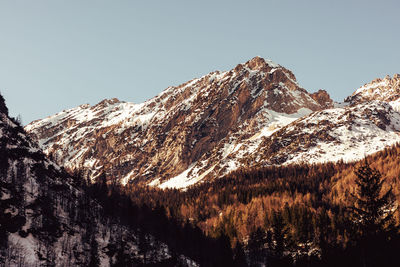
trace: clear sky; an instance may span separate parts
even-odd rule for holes
[[[176,85],[215,70],[227,70],[258,55],[272,60],[292,70],[303,87],[312,92],[322,88],[327,90],[335,100],[340,101],[359,87],[375,78],[400,72],[400,0],[329,1],[285,0],[266,1],[204,0],[200,1],[150,0],[145,1],[123,0],[0,0],[0,91],[5,97],[12,116],[21,114],[23,123],[48,116],[64,109],[87,103],[94,104],[105,98],[117,97],[121,100],[139,103],[154,96],[170,85]]]

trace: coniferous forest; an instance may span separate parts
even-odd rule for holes
[[[247,169],[241,169],[212,182],[202,184],[184,191],[174,190],[163,190],[131,184],[123,187],[103,175],[96,184],[84,183],[88,192],[100,202],[111,215],[122,218],[125,223],[141,227],[180,252],[191,257],[203,266],[397,266],[396,253],[400,247],[399,223],[400,215],[398,207],[400,195],[400,146],[396,145],[356,163],[333,163]]]

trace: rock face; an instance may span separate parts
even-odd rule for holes
[[[64,111],[45,119],[33,122],[25,128],[28,132],[53,159],[71,171],[83,169],[93,180],[102,173],[125,184],[129,182],[149,184],[153,186],[183,188],[204,180],[217,178],[242,166],[281,164],[303,161],[312,162],[361,158],[399,140],[398,135],[398,114],[393,104],[398,98],[398,76],[377,81],[359,89],[343,104],[335,104],[324,89],[311,94],[299,86],[292,72],[273,62],[257,57],[226,72],[217,71],[175,87],[169,87],[157,96],[142,104],[125,103],[116,99],[105,100],[94,106],[86,105]],[[378,97],[379,93],[364,93],[372,88],[377,92],[390,90],[393,94],[391,98]]]
[[[334,106],[334,102],[333,101],[330,97],[328,93],[324,90],[321,89],[316,92],[310,95],[316,101],[324,108],[330,108]]]
[[[85,168],[92,179],[103,172],[125,183],[129,182],[162,183],[173,177],[178,177],[164,186],[174,186],[174,182],[184,185],[192,184],[203,178],[208,174],[221,175],[237,167],[235,159],[254,148],[261,139],[280,127],[304,115],[334,105],[327,94],[316,98],[298,85],[294,75],[288,70],[272,62],[257,57],[226,72],[214,72],[176,87],[170,87],[154,98],[142,104],[136,104],[121,102],[116,99],[105,100],[94,106],[85,105],[59,113],[51,117],[32,123],[25,128],[34,140],[38,140],[43,149],[59,163],[71,170]]]

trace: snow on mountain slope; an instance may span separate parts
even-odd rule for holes
[[[395,74],[392,79],[389,75],[382,79],[378,78],[369,83],[366,84],[358,89],[350,96],[344,101],[354,103],[359,103],[374,100],[379,100],[387,102],[391,104],[396,110],[400,111],[400,74]]]
[[[121,102],[116,99],[106,100],[94,106],[85,105],[61,112],[48,118],[30,123],[25,129],[53,159],[70,170],[85,169],[88,176],[93,179],[103,172],[124,184],[130,182],[182,188],[212,176],[220,176],[240,166],[243,158],[255,151],[263,139],[289,123],[312,112],[333,106],[333,102],[325,91],[310,94],[298,85],[294,75],[288,70],[272,62],[257,57],[226,72],[217,71],[175,87],[169,87],[157,96],[141,104],[136,104]]]
[[[266,110],[265,113],[268,114],[268,123],[259,125],[254,128],[253,127],[248,130],[240,130],[233,136],[228,136],[221,141],[210,153],[206,154],[181,174],[165,181],[160,181],[160,179],[153,180],[150,185],[162,188],[185,188],[202,180],[211,173],[222,175],[241,167],[250,164],[246,161],[260,145],[263,139],[271,135],[284,126],[312,112],[311,110],[302,107],[299,111],[293,114],[278,113],[271,110]],[[251,137],[247,134],[251,132]],[[241,136],[246,136],[246,138],[241,138]]]
[[[251,158],[251,162],[256,162],[262,165],[277,164],[299,163],[301,162],[310,163],[336,161],[341,160],[348,161],[352,161],[364,158],[367,155],[374,153],[400,141],[400,113],[394,110],[390,104],[382,101],[371,101],[359,104],[349,105],[331,109],[315,112],[296,121],[284,127],[275,133],[269,138],[264,139]]]

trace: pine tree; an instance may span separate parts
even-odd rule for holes
[[[151,242],[150,238],[147,234],[142,231],[144,230],[139,230],[138,237],[138,243],[139,253],[142,255],[143,259],[143,264],[146,265],[148,259],[148,255],[151,249]]]
[[[279,212],[274,212],[273,215],[272,226],[273,234],[273,238],[275,242],[274,249],[274,251],[277,257],[280,258],[283,256],[283,253],[285,249],[285,239],[287,234],[287,230],[283,220],[282,214]]]
[[[351,208],[353,221],[358,225],[360,237],[377,236],[389,233],[393,230],[394,219],[393,216],[396,210],[394,203],[394,197],[391,188],[384,193],[382,193],[382,186],[384,181],[379,171],[370,168],[370,167],[366,161],[363,166],[359,167],[355,172],[357,176],[356,181],[357,188],[356,195],[352,195],[355,199],[355,206]]]
[[[354,206],[350,207],[350,217],[355,227],[355,236],[357,245],[361,252],[361,262],[363,266],[378,266],[382,258],[383,250],[387,243],[394,234],[395,229],[393,215],[396,209],[394,202],[394,197],[391,188],[384,193],[382,189],[384,181],[380,172],[370,167],[366,160],[363,165],[358,168],[355,172],[356,176],[356,194],[353,196],[354,200]]]
[[[250,234],[248,244],[249,257],[250,261],[250,266],[259,266],[259,265],[264,263],[266,259],[266,252],[264,247],[266,243],[266,238],[265,231],[260,228],[258,228]]]
[[[89,267],[95,267],[100,266],[100,263],[98,251],[98,244],[95,238],[95,235],[92,235],[91,240],[91,244],[90,242],[91,247],[90,248],[90,252]]]
[[[8,109],[5,103],[5,100],[1,93],[0,94],[0,112],[6,114],[4,115],[8,115]]]
[[[247,267],[248,265],[246,260],[246,256],[242,245],[239,241],[236,245],[236,246],[234,249],[234,262],[233,266],[236,267]]]

